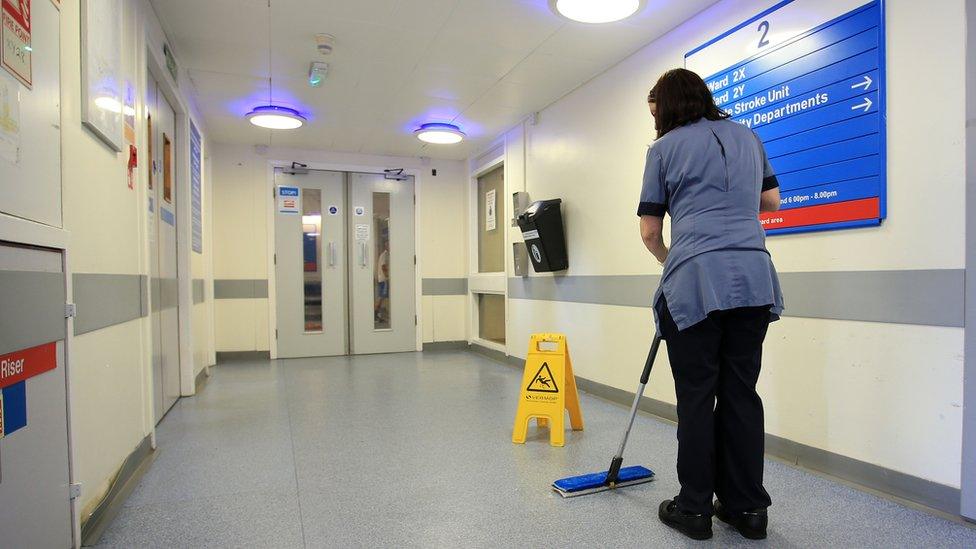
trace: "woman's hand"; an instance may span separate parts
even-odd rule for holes
[[[669,251],[663,240],[663,217],[645,215],[640,217],[640,231],[642,240],[647,248],[655,257],[662,266],[667,258]]]

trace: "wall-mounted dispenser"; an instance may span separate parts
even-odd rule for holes
[[[561,199],[553,199],[534,202],[527,210],[518,217],[518,222],[526,245],[529,251],[529,257],[536,272],[551,272],[564,270],[568,268],[568,261],[564,231],[561,212]]]

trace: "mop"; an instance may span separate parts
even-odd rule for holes
[[[652,367],[660,345],[660,336],[655,336],[645,364],[638,389],[633,402],[628,423],[618,450],[612,461],[608,471],[587,474],[556,480],[552,485],[553,489],[565,498],[591,494],[617,488],[636,485],[652,481],[654,476],[654,472],[644,466],[632,466],[621,468],[624,450],[636,416],[639,402],[649,378]]]

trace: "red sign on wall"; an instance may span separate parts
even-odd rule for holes
[[[31,88],[32,82],[31,35],[31,0],[0,0],[2,7],[0,18],[0,64],[25,85]]]
[[[57,364],[57,342],[52,342],[43,345],[0,356],[0,389],[7,387],[56,368]]]
[[[768,230],[792,228],[862,220],[880,219],[880,198],[869,198],[838,203],[782,210],[771,213],[764,213],[760,215],[762,225]]]

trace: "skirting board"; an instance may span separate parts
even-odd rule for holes
[[[832,477],[877,494],[911,502],[929,510],[959,518],[961,493],[959,489],[930,481],[773,435],[765,434],[766,454],[793,465]],[[603,399],[629,407],[633,403],[634,393],[576,376],[576,382],[580,390]],[[678,422],[675,405],[644,396],[638,406],[640,410],[672,422]],[[523,366],[525,360],[473,344],[469,350],[518,369]]]
[[[423,352],[435,351],[458,350],[464,350],[468,348],[469,344],[465,341],[444,341],[440,342],[424,342],[422,348]]]
[[[116,517],[127,499],[148,469],[157,454],[151,448],[150,436],[147,435],[126,459],[123,464],[118,476],[109,491],[81,526],[82,546],[91,546],[97,544],[105,530]]]
[[[208,368],[203,368],[197,375],[195,379],[195,394],[199,394],[199,393],[209,378],[208,372]]]
[[[500,351],[482,346],[472,342],[468,347],[470,351],[496,361],[513,366],[520,367],[524,364],[524,360],[513,356],[508,356],[504,353]]]
[[[237,351],[235,352],[217,352],[216,355],[217,363],[236,361],[261,360],[270,360],[270,351]]]

